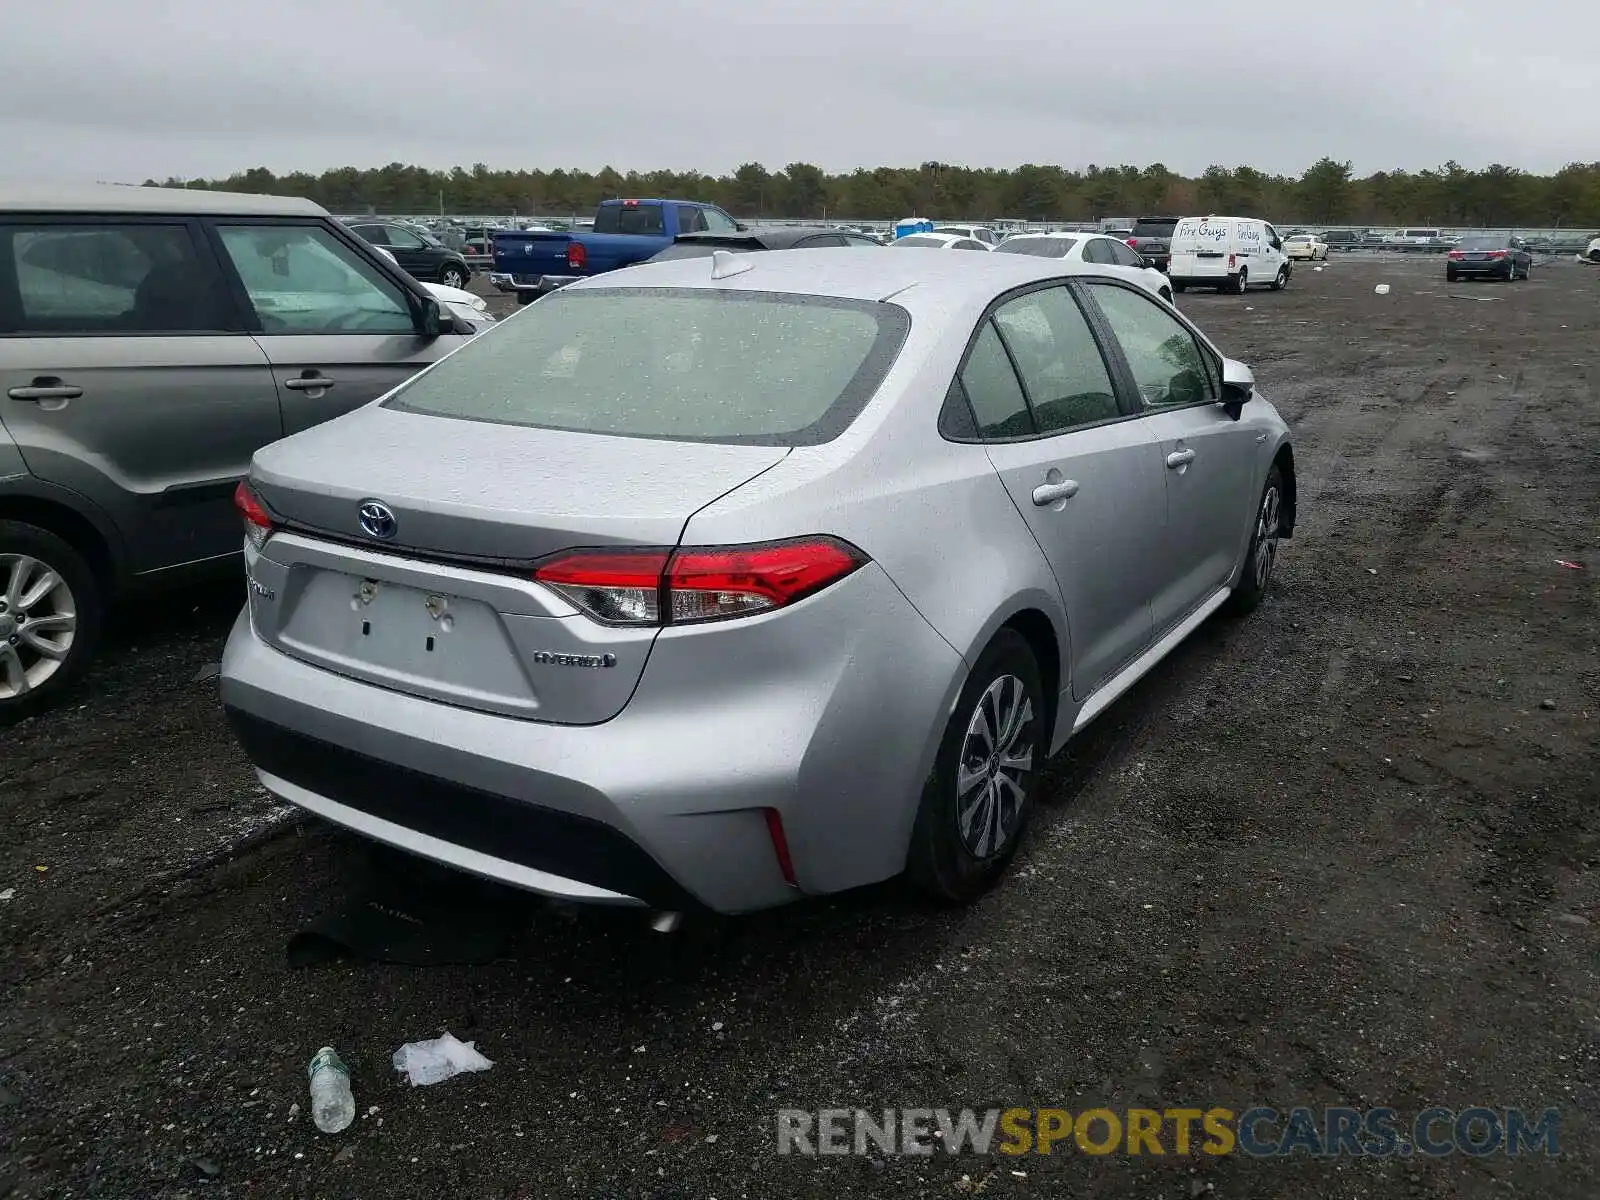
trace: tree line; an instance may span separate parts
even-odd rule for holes
[[[343,167],[316,174],[297,172],[281,176],[262,166],[218,180],[146,180],[146,186],[196,187],[307,197],[336,213],[517,215],[523,217],[586,215],[602,199],[633,196],[682,198],[714,202],[738,217],[893,219],[911,215],[1041,221],[1097,220],[1109,216],[1216,212],[1259,214],[1275,221],[1326,225],[1381,226],[1411,223],[1465,227],[1600,227],[1600,162],[1573,163],[1548,176],[1497,164],[1471,171],[1452,161],[1436,169],[1353,175],[1351,164],[1324,157],[1297,178],[1214,164],[1197,177],[1180,176],[1163,165],[1068,168],[1028,163],[1009,170],[926,162],[916,167],[881,167],[831,175],[811,163],[791,163],[776,172],[751,162],[722,177],[686,171],[493,170],[483,163],[441,171],[398,163],[376,168]]]

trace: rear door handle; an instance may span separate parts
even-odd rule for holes
[[[1193,449],[1185,449],[1168,454],[1165,461],[1168,468],[1176,469],[1186,465],[1193,461],[1197,455]]]
[[[1034,505],[1043,507],[1072,498],[1079,491],[1079,484],[1075,481],[1067,480],[1062,482],[1042,484],[1034,488],[1031,497]]]
[[[8,393],[9,397],[14,400],[35,402],[56,400],[63,401],[79,398],[83,395],[83,387],[62,384],[58,381],[45,381],[41,380],[30,386],[22,386],[11,388]]]
[[[319,374],[308,374],[286,380],[283,385],[289,390],[302,391],[321,391],[333,387],[336,381],[329,377]]]

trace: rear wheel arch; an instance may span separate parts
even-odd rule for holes
[[[1015,631],[1028,643],[1038,667],[1050,711],[1047,730],[1053,725],[1058,698],[1062,687],[1062,655],[1058,637],[1050,619],[1038,608],[1026,608],[1012,615],[1001,626]]]
[[[116,589],[121,577],[121,562],[108,536],[89,518],[67,505],[48,500],[25,496],[0,498],[0,520],[16,521],[43,529],[60,538],[82,555],[95,575],[102,597],[109,597]]]

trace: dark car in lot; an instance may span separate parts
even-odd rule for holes
[[[787,249],[856,247],[882,249],[882,244],[875,238],[853,231],[820,226],[769,226],[730,232],[680,234],[673,243],[646,261],[654,262],[685,258],[709,256],[719,249],[744,253]]]
[[[1489,235],[1472,235],[1463,238],[1459,245],[1448,251],[1446,261],[1446,279],[1451,282],[1461,278],[1496,278],[1508,280],[1531,277],[1533,255],[1521,238],[1513,236]]]
[[[418,281],[435,282],[454,288],[465,288],[473,272],[461,252],[451,249],[426,230],[399,222],[383,221],[350,222],[351,230],[370,244],[387,250],[401,267]]]
[[[1139,253],[1145,265],[1166,271],[1170,260],[1170,242],[1179,218],[1162,216],[1138,217],[1126,240],[1128,245]]]
[[[1327,245],[1330,251],[1339,250],[1350,250],[1358,248],[1363,244],[1363,235],[1353,230],[1329,230],[1319,235]]]
[[[1174,216],[1143,216],[1133,223],[1133,231],[1128,236],[1128,243],[1144,262],[1144,266],[1165,270],[1172,257],[1173,230],[1178,228],[1178,218]]]

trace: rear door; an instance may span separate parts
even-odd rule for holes
[[[1228,582],[1243,547],[1264,472],[1268,438],[1251,421],[1231,419],[1219,403],[1221,362],[1172,311],[1137,288],[1104,281],[1088,281],[1083,288],[1114,340],[1112,361],[1140,399],[1142,417],[1136,422],[1159,448],[1156,473],[1165,479],[1164,543],[1153,557],[1159,579],[1150,600],[1156,637],[1162,635]]]
[[[0,414],[33,475],[86,497],[111,516],[122,533],[134,572],[146,572],[239,552],[239,533],[230,495],[257,448],[282,436],[277,396],[266,357],[247,332],[202,230],[195,222],[176,217],[0,217]]]
[[[1152,642],[1151,600],[1164,539],[1165,499],[1159,454],[1148,425],[1128,417],[1119,403],[1103,353],[1070,289],[1059,283],[1025,293],[998,306],[980,328],[958,378],[992,462],[1054,571],[1070,626],[1071,692],[1081,701]]]
[[[408,288],[370,257],[318,220],[218,220],[210,226],[217,253],[231,274],[236,296],[246,310],[256,341],[268,359],[276,382],[284,432],[292,434],[376,399],[465,340],[464,334],[430,338],[418,333],[417,301]]]

